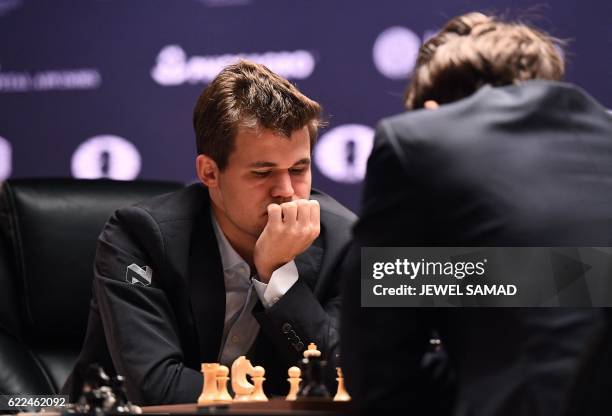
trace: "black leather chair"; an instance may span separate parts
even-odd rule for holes
[[[10,180],[3,183],[0,192],[0,394],[58,394],[77,357],[85,334],[89,305],[96,240],[105,222],[115,209],[140,201],[154,195],[180,189],[180,183],[144,181],[126,182],[102,180],[39,179],[35,180]]]

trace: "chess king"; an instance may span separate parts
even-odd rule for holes
[[[224,69],[202,93],[195,106],[193,117],[197,148],[196,167],[199,183],[114,212],[99,237],[94,271],[93,294],[86,337],[76,365],[63,390],[74,400],[80,392],[80,369],[95,361],[110,373],[124,376],[129,400],[140,405],[196,402],[204,384],[199,365],[204,362],[218,362],[227,367],[242,354],[266,368],[266,391],[270,394],[287,395],[286,371],[298,361],[307,345],[314,341],[334,368],[340,301],[339,281],[329,271],[348,240],[355,216],[330,197],[311,188],[311,152],[316,139],[321,111],[319,104],[302,94],[295,86],[263,66],[243,60]]]

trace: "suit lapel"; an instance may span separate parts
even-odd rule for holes
[[[199,344],[201,362],[217,362],[222,338],[225,315],[225,287],[221,260],[210,217],[210,208],[208,200],[204,208],[196,220],[192,231],[189,258],[189,293]]]

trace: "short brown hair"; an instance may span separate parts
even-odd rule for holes
[[[451,102],[468,96],[485,84],[496,86],[508,85],[531,79],[561,80],[564,74],[564,63],[559,51],[561,42],[541,31],[522,23],[504,22],[477,12],[473,12],[453,18],[445,25],[441,31],[422,45],[420,49],[415,72],[405,95],[405,104],[408,109],[422,108],[426,100],[434,100],[441,104]]]
[[[240,128],[256,129],[260,128],[269,129],[282,136],[289,137],[293,131],[308,126],[311,150],[315,143],[318,129],[321,123],[321,106],[301,93],[294,85],[262,65],[244,60],[224,68],[200,96],[194,108],[193,119],[198,154],[206,154],[216,162],[221,171],[226,167],[230,155],[234,148],[235,138]]]

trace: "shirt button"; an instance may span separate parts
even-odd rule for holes
[[[239,336],[235,335],[234,334],[231,338],[232,343],[237,343],[239,340]]]

